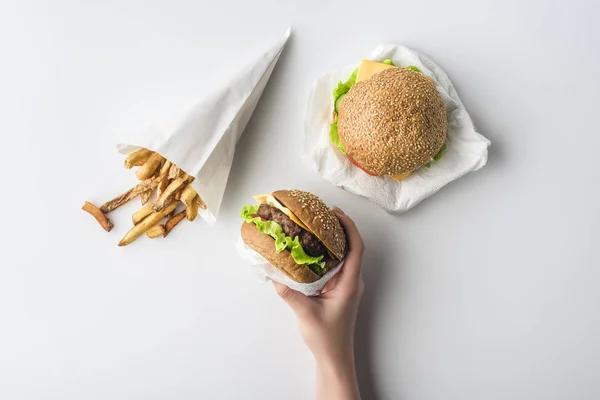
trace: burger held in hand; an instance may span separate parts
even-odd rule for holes
[[[240,216],[244,221],[241,228],[241,236],[244,243],[263,257],[293,280],[302,283],[311,283],[317,281],[328,271],[336,267],[345,257],[348,247],[345,233],[337,217],[317,195],[297,190],[280,190],[267,195],[254,196],[258,204],[243,206]]]
[[[422,167],[429,167],[432,161],[438,161],[446,147],[445,143],[448,125],[444,102],[431,79],[424,75],[415,66],[397,67],[389,59],[382,62],[364,60],[346,82],[340,82],[334,92],[334,113],[330,131],[330,139],[352,163],[370,175],[377,176],[387,175],[399,181],[405,179],[414,171]]]

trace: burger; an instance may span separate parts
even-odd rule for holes
[[[430,167],[432,161],[438,161],[446,148],[446,138],[448,125],[444,103],[432,80],[423,74],[417,67],[409,66],[405,68],[396,67],[390,59],[380,62],[364,60],[346,82],[340,82],[333,92],[334,102],[333,120],[330,126],[330,139],[349,160],[353,164],[372,176],[389,176],[400,182],[421,167]]]
[[[253,196],[259,204],[243,206],[240,216],[244,221],[241,228],[241,237],[246,244],[293,280],[302,283],[309,283],[317,281],[329,270],[336,266],[344,259],[348,247],[345,233],[337,217],[317,195],[297,190],[282,190],[265,195]]]

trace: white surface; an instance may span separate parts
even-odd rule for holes
[[[420,53],[401,44],[379,44],[365,59],[380,61],[389,59],[398,67],[414,66],[433,81],[443,100],[447,114],[448,124],[447,136],[445,140],[447,147],[442,156],[437,162],[432,160],[429,168],[419,168],[400,183],[387,176],[371,176],[351,162],[331,141],[329,135],[334,109],[332,94],[340,82],[345,82],[351,74],[359,65],[355,64],[331,71],[317,78],[310,91],[305,124],[305,136],[303,154],[308,164],[318,172],[320,176],[337,186],[351,193],[364,196],[390,213],[399,214],[412,208],[428,197],[434,194],[446,185],[470,172],[477,171],[487,163],[490,141],[477,132],[469,115],[447,74],[434,61]]]
[[[271,2],[109,1],[2,2],[0,10],[0,126],[4,174],[1,201],[4,212],[0,266],[0,399],[308,399],[314,392],[314,364],[299,337],[292,313],[268,285],[257,285],[234,250],[239,227],[238,210],[254,194],[291,185],[316,192],[354,217],[366,241],[365,271],[366,291],[358,321],[357,358],[364,399],[597,399],[600,395],[600,275],[598,256],[600,214],[598,108],[600,101],[597,5],[592,2],[498,2],[484,1],[368,3],[363,9],[344,1]],[[367,200],[333,187],[301,162],[299,154],[308,86],[322,73],[356,62],[379,42],[401,42],[432,57],[449,74],[478,129],[493,142],[487,167],[454,182],[403,216],[392,217]],[[109,235],[79,209],[86,198],[99,203],[135,182],[113,145],[120,136],[159,118],[166,105],[189,103],[194,85],[214,87],[236,71],[244,60],[230,59],[230,51],[241,49],[248,60],[291,24],[294,32],[239,145],[218,224],[210,228],[202,223],[181,225],[166,241],[141,239],[126,249],[115,246],[127,228],[134,204],[114,213],[115,229]]]

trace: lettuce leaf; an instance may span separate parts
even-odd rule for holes
[[[258,211],[259,205],[245,205],[240,212],[240,217],[248,223],[253,223],[261,233],[271,236],[275,241],[275,249],[278,253],[287,249],[291,254],[295,262],[300,265],[305,265],[318,275],[323,276],[326,271],[325,264],[323,260],[323,256],[315,257],[306,254],[300,243],[298,236],[294,239],[284,234],[281,225],[273,221],[262,221],[260,217],[255,217]]]
[[[339,139],[337,127],[337,114],[344,96],[346,95],[352,86],[356,83],[356,79],[360,68],[356,68],[346,82],[339,82],[337,86],[333,91],[334,108],[336,112],[336,120],[330,126],[330,130],[329,135],[331,140],[340,150],[344,154],[346,154],[345,150]]]
[[[334,145],[336,145],[343,154],[346,154],[345,148],[343,146],[340,140],[338,132],[338,128],[337,123],[333,123],[331,124],[330,125],[330,130],[329,135],[330,139]]]
[[[447,147],[447,145],[448,144],[444,143],[438,152],[433,158],[433,160],[437,162],[438,161],[441,159],[443,154]]]
[[[411,70],[415,72],[422,73],[416,66],[414,66],[410,65],[412,66],[407,66],[406,69]]]
[[[334,108],[337,116],[337,112],[338,114],[341,106],[341,103],[347,94],[347,93],[340,95],[337,99],[334,104]]]
[[[381,62],[384,64],[395,66],[395,65],[391,59],[386,59]]]
[[[340,96],[347,93],[350,89],[356,82],[357,75],[358,75],[359,70],[358,68],[354,70],[349,78],[346,82],[339,82],[337,87],[333,90],[334,103],[337,101]]]
[[[447,145],[448,144],[444,143],[438,152],[433,158],[433,161],[437,162],[441,159],[443,154],[447,147]],[[424,167],[429,168],[431,167],[431,162],[425,164]]]

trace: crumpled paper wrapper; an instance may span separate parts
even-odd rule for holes
[[[283,284],[307,296],[315,296],[320,294],[328,281],[332,278],[339,272],[343,265],[344,261],[342,261],[334,268],[330,270],[322,277],[318,281],[311,283],[299,283],[293,280],[272,265],[261,255],[245,244],[240,236],[235,246],[238,253],[253,269],[259,282],[266,282],[273,280]]]
[[[429,58],[402,45],[382,44],[375,48],[368,59],[379,61],[391,58],[396,66],[405,67],[413,64],[433,80],[445,103],[448,121],[447,148],[438,162],[431,162],[431,168],[420,168],[402,182],[398,182],[387,176],[379,177],[370,176],[349,162],[346,156],[337,149],[329,140],[329,130],[334,106],[332,93],[339,81],[346,81],[358,64],[333,71],[318,78],[310,93],[305,124],[305,141],[303,153],[305,159],[322,177],[346,191],[366,197],[390,213],[401,213],[408,210],[449,183],[472,171],[482,168],[487,163],[489,140],[477,132],[451,81],[442,69]]]
[[[207,206],[207,210],[199,210],[200,216],[210,224],[215,222],[220,208],[234,156],[236,145],[256,106],[290,35],[290,28],[283,38],[279,40],[253,62],[232,78],[226,86],[208,96],[201,99],[190,109],[172,121],[157,122],[127,142],[117,145],[118,150],[125,154],[142,147],[155,151],[175,164],[195,179],[192,184]]]

